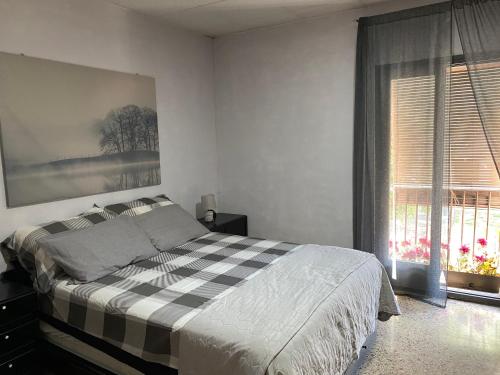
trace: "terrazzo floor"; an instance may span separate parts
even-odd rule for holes
[[[446,310],[403,296],[397,296],[402,312],[401,316],[392,318],[386,322],[378,322],[376,339],[363,365],[359,371],[359,375],[418,375],[422,374],[429,375],[451,374],[468,375],[500,375],[500,308],[448,299]]]

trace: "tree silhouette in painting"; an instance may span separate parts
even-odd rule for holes
[[[139,151],[153,151],[157,152],[159,147],[158,142],[158,137],[157,114],[153,109],[146,107],[141,108],[135,105],[128,105],[121,108],[111,110],[103,120],[99,124],[99,130],[101,137],[99,144],[101,149],[104,154],[112,154]]]
[[[112,110],[98,124],[100,136],[99,144],[104,157],[110,161],[118,162],[127,167],[122,168],[120,173],[109,180],[105,190],[110,191],[134,187],[156,184],[160,183],[159,162],[159,151],[157,116],[156,111],[148,107],[140,107],[136,105],[129,105]]]
[[[139,129],[141,130],[140,135],[142,139],[143,144],[147,150],[159,150],[158,137],[157,116],[157,112],[145,106],[142,110],[142,120],[143,126]]]

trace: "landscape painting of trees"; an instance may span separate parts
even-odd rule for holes
[[[156,108],[155,82],[153,78],[4,53],[0,53],[0,120],[2,163],[7,206],[13,207],[127,189],[160,184],[161,180],[160,169],[158,122]]]

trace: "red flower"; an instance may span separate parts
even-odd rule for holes
[[[424,259],[429,260],[430,258],[430,253],[427,251],[425,251],[422,256]]]
[[[459,250],[462,255],[468,254],[470,250],[470,248],[466,245],[462,245]]]
[[[487,246],[487,240],[484,238],[479,238],[477,242],[482,246],[480,247],[484,247],[483,248]]]

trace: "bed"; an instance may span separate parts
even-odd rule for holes
[[[210,232],[123,268],[91,282],[75,283],[65,273],[53,272],[50,288],[39,294],[41,310],[46,322],[42,329],[49,344],[68,351],[115,373],[132,374],[138,371],[143,373],[186,374],[263,374],[272,375],[305,374],[344,374],[351,371],[366,342],[375,330],[377,317],[383,320],[400,312],[384,268],[373,255],[349,249],[326,246],[297,244]],[[79,353],[76,348],[88,348]]]

